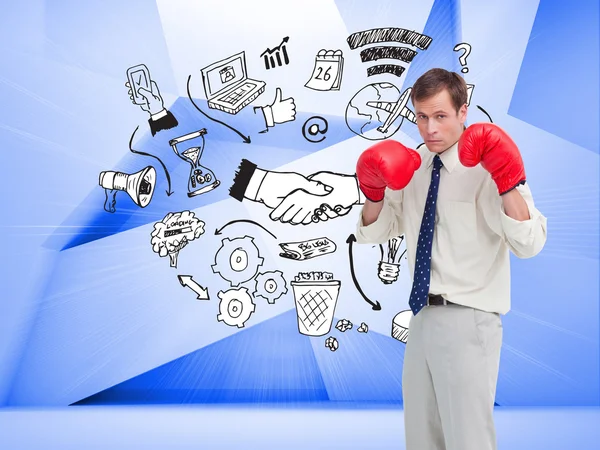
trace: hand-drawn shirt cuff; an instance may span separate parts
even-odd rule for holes
[[[161,118],[166,116],[168,112],[166,108],[163,108],[162,110],[157,113],[153,114],[150,115],[150,119],[154,121],[158,120]]]
[[[258,168],[256,168],[249,182],[244,195],[245,198],[254,201],[258,201],[260,187],[264,179],[267,175],[267,171],[262,170]]]
[[[234,198],[241,202],[245,195],[249,184],[257,167],[256,165],[246,159],[242,159],[237,171],[236,171],[233,184],[229,190],[229,195]]]
[[[272,127],[275,125],[274,121],[274,117],[271,106],[266,106],[262,107],[263,112],[267,126],[268,127]]]

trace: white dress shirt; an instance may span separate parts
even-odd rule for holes
[[[442,163],[436,209],[434,236],[432,246],[430,293],[441,295],[451,302],[505,315],[510,309],[510,268],[509,249],[519,258],[530,258],[540,252],[546,242],[547,220],[535,207],[528,183],[516,187],[528,205],[530,220],[518,221],[506,215],[495,183],[489,173],[480,165],[470,168],[463,166],[458,159],[458,142],[439,155]],[[356,232],[357,243],[384,243],[390,238],[404,234],[407,248],[408,268],[413,280],[417,243],[431,177],[434,154],[424,144],[417,149],[423,162],[405,189],[395,191],[386,188],[383,207],[377,221],[364,227],[361,210]]]

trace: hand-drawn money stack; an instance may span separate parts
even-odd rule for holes
[[[309,336],[322,336],[328,333],[331,329],[336,305],[341,284],[339,280],[333,280],[333,274],[326,272],[310,271],[312,272],[300,272],[291,283],[293,289],[298,319],[298,328],[300,333]]]

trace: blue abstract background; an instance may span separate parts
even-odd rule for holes
[[[294,226],[271,221],[264,205],[230,198],[228,190],[243,157],[265,169],[309,174],[322,170],[353,174],[356,158],[370,142],[352,133],[345,123],[345,107],[355,93],[369,83],[389,81],[403,91],[430,67],[462,70],[455,44],[470,43],[465,80],[474,85],[468,122],[488,120],[478,105],[519,144],[536,205],[548,219],[548,243],[534,259],[511,258],[512,310],[503,318],[504,338],[496,401],[501,406],[599,406],[599,82],[598,3],[590,0],[567,3],[554,0],[484,3],[473,0],[289,2],[214,2],[133,0],[127,1],[30,0],[2,5],[0,36],[3,42],[0,76],[1,191],[6,201],[1,224],[5,238],[0,309],[0,406],[62,406],[76,404],[219,403],[294,403],[329,402],[402,404],[401,378],[404,344],[390,337],[393,315],[407,308],[409,279],[405,269],[395,284],[383,285],[375,273],[380,254],[376,246],[353,246],[357,276],[364,291],[382,304],[382,311],[373,311],[353,286],[348,261],[348,236],[354,229],[360,207],[337,219],[307,226]],[[217,321],[218,293],[229,287],[211,268],[223,240],[251,236],[264,261],[261,270],[282,270],[289,289],[274,305],[256,298],[256,311],[240,330]],[[344,318],[355,324],[352,332],[330,331],[341,347],[334,353],[325,347],[325,338],[299,335],[291,281],[299,271],[331,271],[342,284],[334,321]],[[431,46],[418,54],[400,78],[387,74],[367,78],[367,66],[345,40],[351,33],[378,27],[410,28],[433,38]],[[267,82],[266,92],[235,117],[207,108],[199,69],[244,49],[250,77]],[[205,234],[180,252],[177,270],[153,251],[150,241],[153,224],[170,212],[189,210],[206,223]],[[151,135],[146,114],[130,102],[125,85],[127,68],[143,62],[159,85],[165,104],[180,122],[177,128]],[[104,191],[98,185],[98,174],[105,169],[133,173],[148,165],[156,167],[159,180],[150,206],[141,210],[123,193],[118,194],[116,214],[103,211]],[[222,186],[207,194],[189,199],[185,194],[188,167],[169,149],[168,139],[202,128],[208,129],[202,162],[217,174]],[[305,88],[319,49],[343,49],[345,63],[341,90],[317,93]],[[298,105],[296,119],[259,134],[252,105],[267,105],[278,87]],[[297,241],[326,235],[337,243],[337,252],[307,263],[281,259],[277,242]],[[259,55],[265,48],[274,46],[289,35],[290,65],[266,70]],[[315,145],[302,138],[302,124],[314,114],[328,119],[327,139]],[[188,273],[210,290],[210,301],[198,301],[176,278]],[[238,134],[200,114],[187,98],[186,81],[191,74],[193,95],[199,108],[252,138],[248,145]],[[131,153],[127,144],[137,126],[133,148],[159,156],[170,170],[173,195],[156,159]],[[416,126],[406,121],[394,138],[416,146],[420,141]],[[230,225],[217,236],[213,231],[236,219],[254,220],[278,238],[247,222]],[[364,321],[370,332],[361,335],[354,329]]]

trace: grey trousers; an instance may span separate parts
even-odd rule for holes
[[[415,316],[411,317],[403,364],[402,385],[406,442],[406,450],[497,450],[493,413],[503,332],[501,315],[458,305],[451,304],[440,306],[426,306]]]

